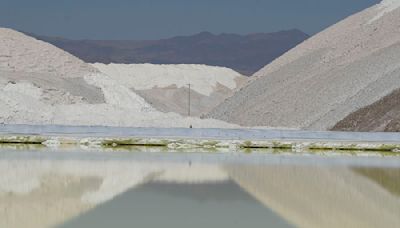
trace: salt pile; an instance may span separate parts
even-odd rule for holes
[[[195,127],[231,127],[236,126],[215,120],[201,120],[197,118],[186,118],[174,113],[163,113],[156,110],[141,97],[126,86],[126,81],[118,81],[100,72],[95,68],[71,55],[51,45],[27,36],[21,33],[8,29],[0,28],[0,104],[2,108],[0,112],[0,124],[46,124],[79,125],[135,126],[140,127],[187,127],[191,125]]]
[[[394,10],[395,10],[400,7],[400,1],[396,0],[384,0],[380,3],[379,7],[379,11],[381,11],[369,22],[371,23],[379,19],[384,15],[387,13],[389,13]]]
[[[211,112],[208,116],[226,121],[249,126],[257,126],[286,127],[319,130],[329,130],[338,122],[350,114],[377,101],[400,87],[400,25],[400,0],[390,0],[381,3],[354,15],[323,31],[301,44],[255,74],[254,80]]]
[[[198,116],[209,111],[225,99],[230,96],[247,81],[247,77],[243,76],[236,72],[227,68],[202,65],[191,65],[187,64],[175,65],[134,64],[103,64],[97,63],[92,65],[102,72],[108,75],[117,81],[123,82],[125,86],[132,89],[143,97],[156,108],[165,112],[175,112],[184,115],[188,114],[188,86],[190,83],[191,93],[191,115]]]

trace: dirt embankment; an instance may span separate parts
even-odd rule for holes
[[[397,89],[389,95],[376,102],[373,104],[363,108],[349,115],[344,119],[335,125],[331,130],[338,131],[359,131],[364,132],[375,131],[396,132],[400,132],[400,89]]]

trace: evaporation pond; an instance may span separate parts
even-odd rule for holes
[[[14,150],[0,149],[0,227],[61,227],[65,228],[80,227],[90,228],[107,227],[173,228],[202,227],[234,228],[281,227],[400,227],[400,157],[366,157],[342,156],[328,157],[309,155],[252,154],[186,153],[163,153],[79,151],[54,151]]]

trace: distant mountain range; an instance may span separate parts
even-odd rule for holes
[[[124,40],[126,41],[108,40],[73,40],[56,37],[41,36],[29,33],[27,34],[38,39],[52,44],[64,50],[89,63],[123,63],[127,64],[138,63],[169,64],[206,64],[206,65],[227,67],[233,69],[242,74],[250,76],[251,75],[283,54],[308,38],[310,36],[299,30],[294,29],[290,30],[271,33],[260,33],[247,35],[225,34],[215,35],[208,32],[204,32],[191,36],[179,36],[168,39],[146,41]]]

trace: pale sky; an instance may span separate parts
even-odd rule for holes
[[[271,32],[295,28],[299,29],[311,35],[352,14],[379,2],[379,0],[0,0],[0,26],[43,35],[59,36],[76,39],[155,39],[166,38],[178,35],[189,35],[204,31],[215,33],[233,33],[244,34],[260,32]]]

